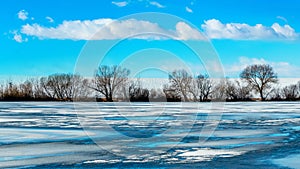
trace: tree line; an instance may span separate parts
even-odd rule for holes
[[[259,96],[259,100],[274,100],[279,101],[283,100],[292,101],[300,100],[300,80],[298,83],[283,87],[275,87],[278,82],[278,78],[271,65],[261,64],[247,66],[240,74],[240,79],[234,80],[228,78],[216,80],[205,74],[200,74],[194,77],[185,70],[175,70],[169,73],[168,83],[163,85],[160,89],[148,89],[144,87],[140,79],[133,80],[129,78],[130,73],[129,69],[116,66],[101,66],[96,70],[93,78],[85,78],[76,74],[55,74],[45,77],[30,79],[22,83],[16,83],[8,81],[0,85],[0,100],[3,101],[93,101],[93,100],[110,102],[117,101],[140,101],[144,102],[155,101],[167,101],[171,102],[186,101],[200,102],[219,101],[250,101]]]

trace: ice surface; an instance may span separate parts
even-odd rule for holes
[[[79,166],[92,165],[100,165],[106,167],[113,165],[117,166],[138,164],[141,169],[143,164],[147,168],[160,168],[149,163],[166,164],[165,168],[175,168],[182,164],[191,164],[197,168],[201,168],[204,163],[213,164],[217,168],[226,164],[225,168],[240,168],[239,164],[244,160],[243,165],[250,166],[262,165],[260,161],[271,161],[263,166],[268,168],[284,166],[294,168],[300,165],[298,152],[300,145],[299,131],[300,121],[300,104],[296,102],[280,102],[216,103],[84,103],[28,102],[8,103],[2,102],[0,106],[0,168],[13,167],[40,166],[47,167],[61,165]],[[252,159],[251,163],[246,159]]]
[[[296,154],[298,155],[294,155],[288,156],[284,158],[278,159],[274,159],[273,161],[274,163],[279,165],[282,166],[295,169],[300,169],[300,154]]]

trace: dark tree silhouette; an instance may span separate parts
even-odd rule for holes
[[[100,66],[96,72],[93,82],[95,86],[91,86],[91,88],[103,95],[108,102],[112,102],[115,92],[116,92],[121,89],[122,86],[128,81],[128,77],[130,73],[131,72],[127,69],[116,66],[110,66],[112,67],[106,66]]]
[[[250,92],[251,90],[249,86],[246,86],[241,83],[242,82],[237,81],[237,80],[233,82],[227,79],[226,82],[226,100],[231,101],[245,101],[250,100]]]
[[[273,68],[269,65],[264,64],[260,65],[258,64],[254,64],[256,65],[251,65],[245,68],[240,75],[241,78],[249,84],[254,90],[260,94],[261,100],[263,100],[264,101],[267,97],[269,95],[270,91],[267,90],[271,88],[271,84],[274,84],[278,82],[277,75],[273,70]]]
[[[294,101],[298,99],[299,97],[299,90],[297,85],[296,84],[292,84],[292,85],[287,86],[282,89],[283,93],[285,99],[289,101]]]
[[[150,94],[148,89],[142,87],[142,85],[140,81],[138,79],[136,82],[132,82],[129,87],[129,98],[131,102],[149,102],[149,94]]]

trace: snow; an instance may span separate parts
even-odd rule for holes
[[[283,151],[275,152],[275,147],[281,149],[292,147],[287,145],[299,143],[300,109],[300,104],[296,102],[279,102],[215,103],[111,103],[75,103],[20,102],[16,103],[0,103],[0,153],[0,168],[9,167],[24,167],[28,166],[57,164],[96,165],[104,165],[128,163],[144,164],[157,161],[168,164],[189,164],[199,162],[217,162],[225,157],[229,162],[233,157],[246,156],[253,151],[258,152],[255,158],[266,158],[277,166],[295,167],[300,157],[295,150],[295,155]],[[259,153],[260,150],[272,152],[272,156],[265,156]],[[231,161],[231,165],[239,164],[239,161]],[[250,161],[247,165],[254,165]]]

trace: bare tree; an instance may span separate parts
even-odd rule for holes
[[[300,81],[298,81],[296,85],[297,85],[297,87],[299,94],[300,95]],[[298,99],[300,99],[300,96],[299,97]]]
[[[280,87],[278,86],[276,86],[271,90],[270,95],[270,99],[274,101],[279,101],[283,100],[283,96],[284,98],[283,93],[283,89]]]
[[[2,100],[4,96],[4,86],[1,82],[0,84],[0,100]]]
[[[34,96],[33,85],[30,80],[26,80],[25,82],[20,84],[19,89],[20,87],[20,94],[23,98],[32,99]]]
[[[167,101],[170,102],[177,102],[181,101],[181,96],[180,92],[176,89],[175,90],[174,86],[164,85],[163,88],[163,92],[165,95]]]
[[[149,102],[149,90],[144,88],[143,88],[141,83],[138,78],[138,80],[135,82],[131,82],[130,86],[129,87],[129,95],[130,101],[138,101]]]
[[[270,92],[271,91],[267,90],[271,88],[271,84],[274,84],[278,82],[277,75],[273,70],[273,68],[269,65],[264,64],[260,65],[254,64],[256,65],[251,65],[245,68],[240,75],[241,78],[249,84],[254,90],[260,94],[261,100],[265,100],[269,94]]]
[[[89,96],[90,96],[92,92],[90,88],[89,87],[90,80],[84,78],[80,76],[74,76],[73,81],[73,100],[78,100],[76,101],[83,100],[87,100]]]
[[[30,80],[32,84],[33,92],[34,90],[33,97],[36,99],[47,99],[48,97],[44,90],[43,86],[42,85],[42,81],[41,79],[43,78],[38,79],[37,77],[36,79],[32,79]]]
[[[214,82],[217,83],[213,86],[212,93],[212,99],[214,100],[221,101],[226,100],[227,95],[226,94],[227,87],[227,83],[225,79],[222,79],[218,82]]]
[[[191,88],[192,80],[192,76],[188,74],[185,70],[181,69],[183,70],[176,70],[172,72],[169,76],[169,81],[171,84],[170,89],[172,89],[176,90],[176,93],[180,93],[180,94],[183,99],[183,101],[189,101],[188,96]]]
[[[244,84],[236,80],[235,82],[236,86],[237,100],[241,101],[250,100],[251,94],[250,95],[251,89],[249,86],[250,85],[242,85]]]
[[[91,88],[103,95],[106,99],[106,101],[112,102],[115,92],[116,92],[121,89],[124,84],[128,81],[128,77],[130,72],[128,69],[119,67],[117,66],[110,66],[112,67],[106,66],[100,66],[96,72],[93,82],[95,86],[91,86]]]
[[[226,100],[233,101],[245,101],[250,99],[250,95],[251,89],[248,85],[242,85],[244,84],[237,80],[235,81],[231,81],[228,79],[226,79],[225,83],[226,87],[225,90],[226,96]]]
[[[296,84],[292,84],[292,85],[287,86],[282,89],[284,97],[286,100],[293,101],[297,100],[299,97],[299,90],[297,85]]]
[[[3,99],[6,100],[16,100],[21,97],[21,93],[19,89],[18,85],[14,84],[12,81],[8,81],[5,87],[3,94]]]
[[[35,84],[35,88],[37,88],[38,94],[41,95],[45,95],[49,98],[56,99],[60,100],[73,101],[73,99],[77,99],[82,96],[83,93],[87,92],[87,80],[78,75],[68,74],[54,74],[47,77],[42,77],[40,80],[40,84]],[[41,92],[40,88],[44,89]]]
[[[40,80],[40,85],[36,84],[35,86],[37,89],[40,88],[42,89],[39,94],[44,95],[44,93],[46,97],[53,99],[55,99],[56,95],[55,97],[55,92],[53,90],[51,86],[52,84],[52,82],[49,82],[49,81],[48,77],[41,77]]]
[[[212,93],[212,89],[213,85],[212,86],[212,81],[210,80],[208,75],[203,75],[199,74],[196,78],[193,79],[192,85],[189,90],[192,94],[194,98],[194,101],[198,101],[202,102],[209,101],[209,98]]]
[[[71,100],[72,96],[72,89],[73,91],[72,82],[72,75],[70,74],[53,74],[44,79],[43,77],[41,80],[43,85],[46,92],[48,96],[61,100]]]

